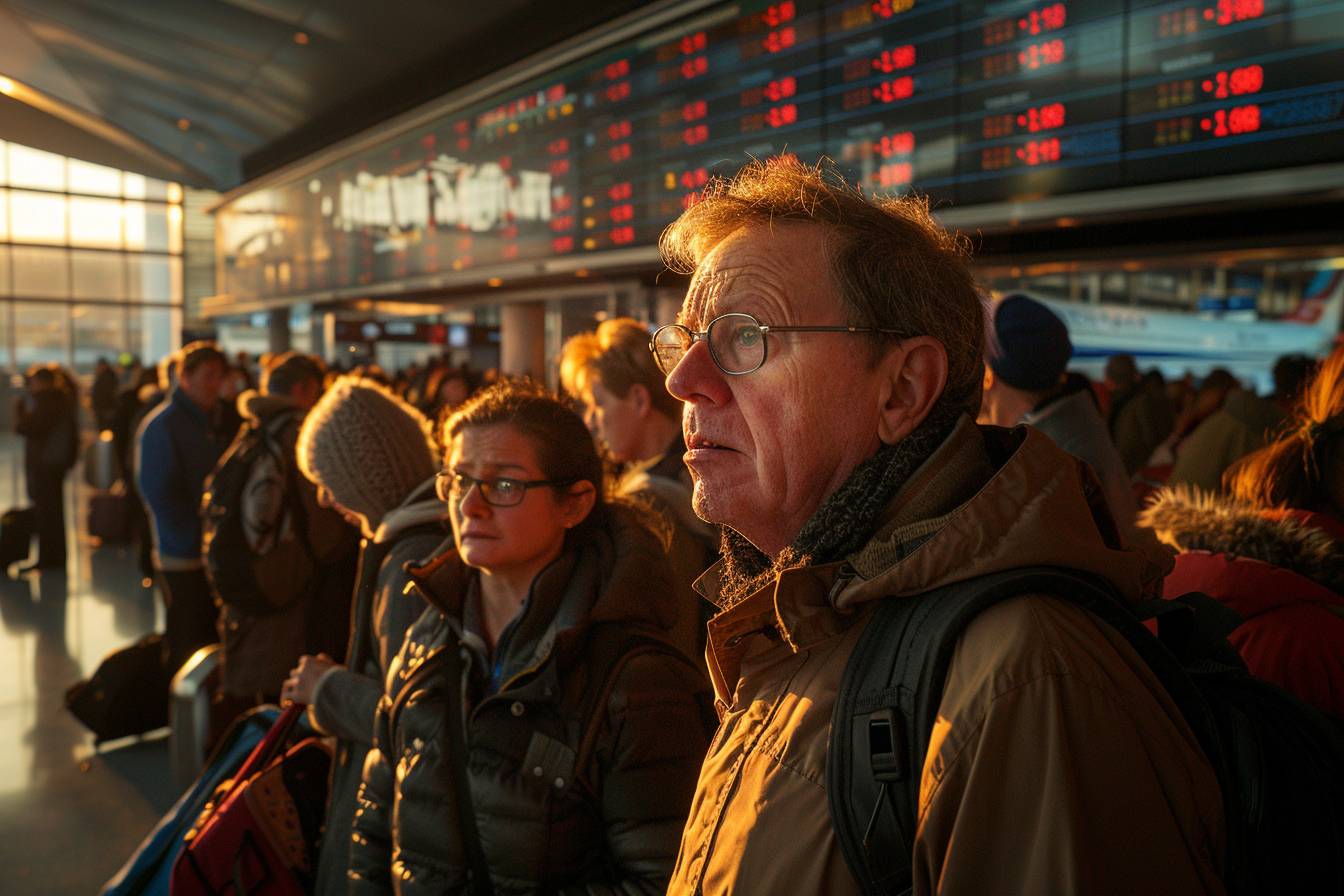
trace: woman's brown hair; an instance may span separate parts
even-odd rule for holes
[[[1344,346],[1340,346],[1326,359],[1304,390],[1286,431],[1275,441],[1240,460],[1223,474],[1224,488],[1235,498],[1268,508],[1291,508],[1303,510],[1342,510],[1330,507],[1331,477],[1344,475],[1344,377]]]
[[[529,379],[505,379],[491,385],[469,399],[446,419],[442,433],[445,447],[465,428],[493,425],[510,425],[519,430],[533,446],[542,473],[547,479],[571,483],[582,481],[590,482],[596,490],[595,510],[605,503],[607,491],[605,487],[603,465],[591,435],[578,414],[542,385]]]

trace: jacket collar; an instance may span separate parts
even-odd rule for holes
[[[182,409],[203,426],[208,428],[214,425],[213,417],[209,414],[183,392],[179,386],[175,386],[172,391],[171,396],[172,403]]]
[[[613,504],[606,524],[597,524],[579,534],[558,559],[539,573],[532,586],[522,619],[518,620],[506,646],[510,656],[504,659],[505,673],[542,662],[548,656],[580,642],[582,632],[591,624],[614,623],[662,638],[678,623],[677,613],[692,611],[676,598],[659,539],[642,524],[635,513]],[[476,573],[461,560],[450,538],[429,560],[406,565],[410,585],[457,626],[461,623],[469,584]]]
[[[1064,566],[1104,577],[1129,599],[1155,593],[1172,562],[1168,551],[1150,553],[1122,548],[1103,498],[1084,465],[1030,428],[979,427],[966,417],[916,471],[888,505],[868,543],[839,563],[787,570],[710,621],[710,655],[717,686],[736,681],[736,656],[728,647],[730,641],[764,629],[795,650],[803,650],[850,626],[863,605],[877,599],[917,594],[961,580],[1023,566],[1042,565]],[[722,560],[698,579],[694,587],[707,598],[717,603]]]
[[[838,596],[853,582],[880,572],[905,551],[912,551],[943,523],[942,514],[976,491],[992,473],[974,423],[964,416],[948,438],[914,473],[881,514],[876,534],[863,548],[842,561],[822,565],[790,568],[779,573],[774,580],[715,617],[710,623],[711,643],[720,643],[768,626],[794,650],[803,650],[847,628],[851,621],[848,613],[836,613]],[[718,605],[724,561],[719,561],[697,579],[693,586],[702,596]]]
[[[299,412],[300,408],[293,399],[286,395],[264,394],[257,390],[247,390],[238,397],[236,404],[240,416],[247,420],[265,424],[275,417]]]

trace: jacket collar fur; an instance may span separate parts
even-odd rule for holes
[[[1162,490],[1140,516],[1140,523],[1153,529],[1162,541],[1184,553],[1200,551],[1254,560],[1291,571],[1338,594],[1344,594],[1344,545],[1320,529],[1304,524],[1295,515],[1272,512],[1227,498],[1179,486]]]

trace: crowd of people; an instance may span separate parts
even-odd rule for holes
[[[559,360],[561,391],[438,362],[389,375],[375,368],[331,372],[319,359],[295,352],[261,359],[254,388],[251,371],[207,342],[185,348],[119,390],[100,374],[93,387],[98,420],[115,432],[147,514],[153,570],[166,609],[165,662],[175,668],[207,643],[224,645],[221,705],[230,714],[264,701],[295,701],[335,741],[315,892],[841,893],[858,891],[862,873],[836,823],[834,714],[867,622],[884,604],[1040,566],[1071,570],[1130,602],[1202,590],[1243,617],[1230,637],[1253,673],[1331,714],[1344,714],[1344,349],[1277,367],[1275,395],[1261,398],[1226,372],[1170,383],[1129,356],[1109,362],[1098,383],[1069,371],[1072,347],[1064,324],[1025,294],[986,304],[959,242],[912,199],[870,199],[803,165],[780,158],[714,185],[664,233],[666,264],[691,277],[677,321],[651,329],[631,319],[608,320],[568,341]],[[969,621],[937,685],[937,723],[907,760],[918,820],[890,856],[864,848],[914,893],[1222,893],[1230,889],[1221,781],[1165,684],[1124,637],[1097,623],[1078,602],[1028,589]],[[17,427],[27,438],[30,495],[41,508],[74,460],[63,421],[75,401],[54,370],[31,372]],[[43,541],[38,564],[56,563],[55,542]]]

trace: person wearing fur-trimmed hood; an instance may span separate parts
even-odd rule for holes
[[[1318,707],[1344,717],[1344,348],[1339,348],[1324,363],[1305,393],[1285,436],[1240,461],[1224,475],[1225,496],[1178,488],[1162,491],[1140,517],[1143,524],[1152,527],[1161,540],[1181,551],[1163,589],[1168,597],[1194,590],[1206,592],[1246,619],[1230,636],[1252,673],[1277,684]]]

